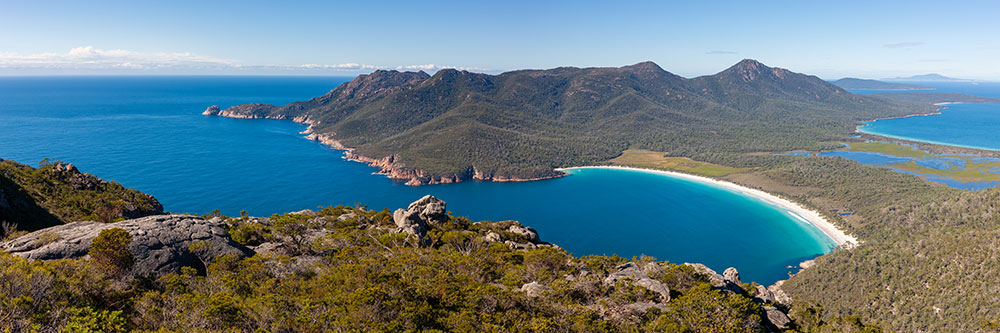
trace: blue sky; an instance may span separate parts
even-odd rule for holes
[[[293,74],[354,75],[378,68],[435,70],[447,66],[489,72],[528,68],[619,66],[650,60],[672,72],[688,77],[716,73],[744,58],[754,58],[767,64],[832,79],[846,76],[882,78],[935,72],[956,77],[1000,80],[1000,1],[605,1],[300,1],[22,1],[0,0],[0,75],[69,74]]]

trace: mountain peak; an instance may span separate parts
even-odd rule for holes
[[[777,79],[783,79],[791,72],[781,68],[775,68],[769,67],[758,61],[753,59],[744,59],[719,74],[727,74],[740,79],[745,82],[750,82],[764,78]]]
[[[758,61],[753,59],[744,59],[732,66],[731,68],[742,72],[755,71],[761,71],[765,69],[769,69],[771,68]]]
[[[653,72],[660,72],[665,71],[655,63],[651,61],[645,61],[638,63],[632,65],[626,66],[624,68],[633,70],[640,73]]]

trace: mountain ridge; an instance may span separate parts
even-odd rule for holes
[[[687,79],[672,73],[649,61],[621,67],[559,68],[543,70],[517,70],[494,75],[447,69],[429,75],[421,72],[377,71],[338,86],[323,96],[282,106],[251,104],[205,110],[205,114],[244,118],[290,119],[308,125],[310,137],[338,149],[350,148],[346,156],[379,167],[382,173],[413,185],[453,182],[472,179],[498,181],[539,179],[561,176],[554,168],[602,162],[633,146],[682,155],[696,155],[724,148],[728,154],[822,147],[824,142],[841,138],[862,120],[913,113],[914,105],[854,95],[816,77],[766,65],[748,58],[719,73]],[[724,132],[738,135],[717,136]],[[710,140],[691,140],[708,136]]]

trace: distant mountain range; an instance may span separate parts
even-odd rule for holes
[[[919,82],[923,81],[924,82],[971,82],[975,80],[965,79],[953,78],[934,73],[930,74],[916,75],[908,77],[899,77],[883,80],[890,81]]]
[[[563,67],[545,70],[521,70],[492,75],[447,69],[430,76],[423,72],[376,71],[340,85],[323,96],[282,106],[244,103],[227,109],[211,108],[204,114],[244,118],[290,119],[310,125],[311,137],[337,148],[351,148],[349,157],[380,167],[389,177],[406,180],[411,184],[444,183],[472,179],[501,181],[535,179],[563,175],[552,168],[605,162],[632,147],[689,156],[824,148],[833,140],[843,139],[863,120],[925,112],[929,106],[856,95],[816,77],[769,66],[748,58],[717,74],[687,79],[666,71],[652,61],[618,68],[585,68]]]
[[[845,89],[852,90],[933,90],[933,87],[901,83],[887,82],[875,80],[854,78],[844,78],[832,82],[833,84]]]

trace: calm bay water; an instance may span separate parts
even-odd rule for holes
[[[938,115],[878,120],[860,128],[861,132],[909,140],[982,149],[1000,150],[1000,135],[996,135],[1000,129],[1000,103],[984,103],[982,104],[951,104]],[[926,83],[922,82],[917,84],[932,86],[937,89],[918,92],[946,92],[963,93],[987,97],[1000,97],[1000,83],[980,83],[958,82]],[[867,93],[862,91],[854,91],[858,93]]]
[[[0,79],[0,157],[34,165],[44,157],[72,162],[82,170],[155,195],[170,212],[207,213],[216,208],[231,216],[244,209],[252,215],[265,215],[330,205],[362,203],[374,209],[403,207],[423,195],[432,194],[448,202],[449,211],[478,220],[518,220],[537,229],[544,240],[555,243],[576,254],[616,254],[627,257],[644,254],[675,262],[702,262],[719,271],[731,266],[737,266],[745,280],[767,284],[786,277],[790,267],[830,250],[833,244],[822,233],[778,208],[726,190],[640,171],[591,169],[573,170],[571,177],[524,183],[465,182],[454,184],[412,187],[373,174],[374,168],[342,159],[342,153],[303,138],[303,126],[288,121],[232,119],[200,116],[200,112],[213,103],[223,107],[252,102],[282,104],[321,95],[349,78],[313,77],[28,77]]]

